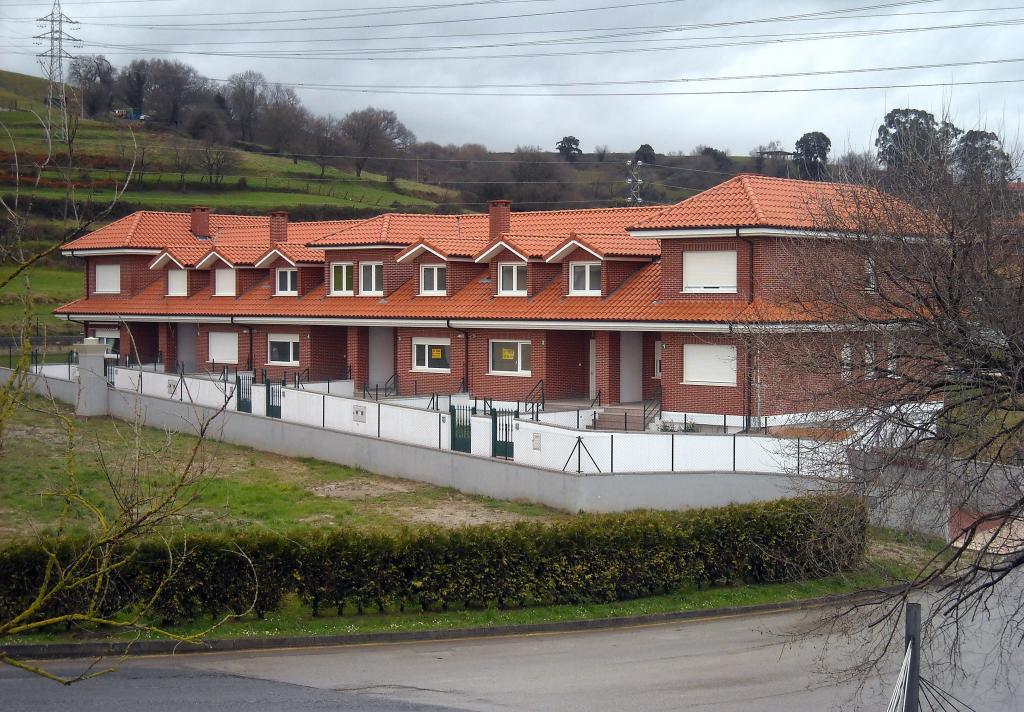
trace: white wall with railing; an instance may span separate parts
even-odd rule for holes
[[[760,435],[675,432],[618,432],[581,430],[601,409],[589,408],[578,411],[542,412],[535,421],[524,415],[512,421],[510,460],[526,466],[584,474],[613,473],[643,473],[750,472],[773,473],[808,472],[820,460],[844,462],[844,443],[826,444]],[[375,401],[313,390],[305,383],[302,387],[280,387],[280,420],[303,425],[444,450],[451,449],[450,405],[468,407],[474,402],[463,394],[433,398],[425,396],[397,398]],[[130,368],[113,368],[113,387],[156,397],[196,403],[207,407],[237,410],[235,379],[216,376],[183,376]],[[470,453],[489,458],[495,450],[491,415],[480,411],[471,416]],[[251,388],[251,414],[266,416],[266,384],[252,383]],[[52,366],[56,378],[60,369],[68,370],[66,365]],[[493,403],[497,410],[515,403]]]

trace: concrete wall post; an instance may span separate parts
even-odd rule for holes
[[[105,373],[105,356],[108,348],[94,337],[88,337],[80,344],[75,344],[72,348],[78,355],[78,396],[76,406],[76,414],[82,416],[108,415],[108,384]]]

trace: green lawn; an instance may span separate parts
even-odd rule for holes
[[[81,329],[79,324],[56,318],[51,312],[54,308],[78,298],[84,294],[84,283],[82,271],[78,269],[64,269],[53,267],[33,267],[30,273],[32,295],[32,308],[33,320],[38,319],[41,331],[45,328],[47,334],[72,334],[79,333]],[[0,290],[0,336],[11,336],[24,319],[24,306],[19,296],[23,287],[19,278]],[[6,278],[15,268],[6,265],[0,267],[0,277]]]
[[[283,530],[300,526],[341,526],[390,529],[404,525],[494,523],[562,516],[544,507],[464,495],[450,489],[376,476],[365,471],[309,459],[289,458],[207,440],[203,452],[207,470],[189,517],[176,524],[185,530],[208,530],[249,524]],[[61,502],[44,494],[62,481],[67,439],[53,417],[36,410],[20,408],[7,426],[3,448],[3,475],[0,479],[0,541],[54,525],[61,513]],[[78,419],[75,443],[78,480],[87,496],[110,505],[107,471],[116,475],[132,464],[133,434],[129,425],[108,418]],[[183,462],[195,438],[143,428],[141,440],[147,477],[159,481]],[[74,520],[73,526],[85,526],[86,518]],[[33,405],[42,405],[41,399],[31,398]]]

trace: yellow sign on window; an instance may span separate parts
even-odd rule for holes
[[[502,348],[502,360],[511,361],[515,360],[516,356],[516,349],[512,348]]]
[[[442,348],[431,348],[431,359],[440,359],[443,357],[442,352]]]

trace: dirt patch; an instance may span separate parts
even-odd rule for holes
[[[471,500],[454,499],[446,501],[439,501],[414,507],[388,508],[387,513],[400,520],[413,524],[430,524],[450,528],[472,525],[489,524],[506,524],[524,520],[525,516],[509,511],[493,508]]]
[[[413,492],[423,489],[428,486],[413,481],[383,478],[355,478],[347,480],[320,484],[310,487],[309,491],[318,496],[335,499],[356,500],[381,497],[389,495]]]
[[[932,555],[928,550],[917,546],[880,541],[869,541],[868,554],[869,559],[884,559],[898,562],[904,564],[921,565],[929,560]]]
[[[66,433],[58,429],[49,427],[14,424],[6,427],[4,431],[5,436],[9,437],[24,438],[53,443],[62,442],[66,442]]]

